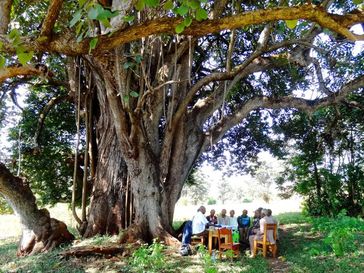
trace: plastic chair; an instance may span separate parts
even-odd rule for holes
[[[227,228],[220,228],[222,229],[218,229],[218,239],[219,257],[221,260],[223,251],[228,250],[232,250],[235,255],[239,256],[240,254],[240,243],[234,243],[232,239],[232,230]]]
[[[254,258],[256,255],[259,248],[263,251],[263,256],[266,257],[268,249],[270,251],[271,251],[273,258],[275,258],[277,253],[277,246],[276,242],[277,238],[277,224],[265,224],[264,226],[264,230],[263,239],[254,239],[253,256]],[[272,232],[273,234],[274,242],[272,242],[268,241],[268,232]]]

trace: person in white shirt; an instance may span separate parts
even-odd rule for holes
[[[230,221],[228,216],[226,214],[226,209],[222,209],[221,213],[218,217],[218,224],[224,226],[228,226]]]
[[[195,235],[206,235],[208,231],[207,229],[206,231],[206,227],[208,223],[208,221],[205,216],[206,208],[203,206],[202,206],[197,210],[197,214],[193,217],[192,222],[192,234]]]
[[[237,217],[233,216],[235,215],[235,211],[234,210],[230,210],[229,225],[230,226],[234,227],[232,228],[237,228],[238,226]]]

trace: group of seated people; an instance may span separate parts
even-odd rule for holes
[[[211,210],[209,215],[205,218],[206,209],[203,205],[197,210],[197,214],[192,218],[192,235],[202,236],[206,237],[204,241],[207,243],[207,238],[210,226],[220,227],[227,226],[231,227],[234,230],[238,230],[239,232],[240,243],[243,245],[249,243],[251,253],[253,253],[253,249],[254,239],[262,239],[264,232],[264,224],[270,224],[277,223],[275,219],[272,216],[272,211],[268,209],[259,208],[255,211],[252,220],[248,215],[248,211],[244,209],[241,215],[235,218],[235,210],[230,210],[230,216],[226,216],[226,209],[222,210],[220,215],[216,216],[214,208]],[[267,236],[269,242],[274,243],[274,238],[272,233],[268,233]]]

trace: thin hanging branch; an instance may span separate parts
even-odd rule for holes
[[[45,119],[50,111],[58,104],[68,99],[70,99],[70,96],[68,95],[61,95],[63,96],[56,97],[51,99],[45,106],[40,114],[38,118],[37,128],[33,140],[35,146],[39,146],[39,142],[40,136],[44,126]]]
[[[81,73],[80,64],[79,61],[77,66],[76,66],[78,70],[78,77],[77,98],[77,107],[76,118],[77,136],[75,150],[74,171],[73,175],[72,196],[71,207],[72,205],[72,212],[73,216],[77,222],[81,227],[82,223],[82,222],[80,218],[78,217],[75,206],[76,198],[77,177],[78,163],[78,154],[80,139],[80,121],[81,99]]]

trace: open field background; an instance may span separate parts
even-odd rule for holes
[[[250,216],[252,216],[255,209],[259,207],[269,208],[272,209],[274,215],[287,212],[296,212],[300,211],[300,205],[301,201],[299,198],[284,200],[276,200],[268,204],[262,200],[258,200],[250,203],[232,203],[209,205],[205,205],[207,209],[207,215],[211,209],[215,209],[218,214],[224,207],[228,211],[234,208],[236,216],[240,215],[243,209],[247,209]],[[18,217],[15,215],[0,215],[0,240],[11,237],[19,237],[21,233],[21,226]],[[71,228],[76,228],[76,223],[72,216],[72,214],[68,204],[58,204],[57,206],[48,208],[52,217],[64,222]],[[175,221],[178,221],[191,219],[200,205],[187,205],[187,206],[177,203],[175,211]]]

